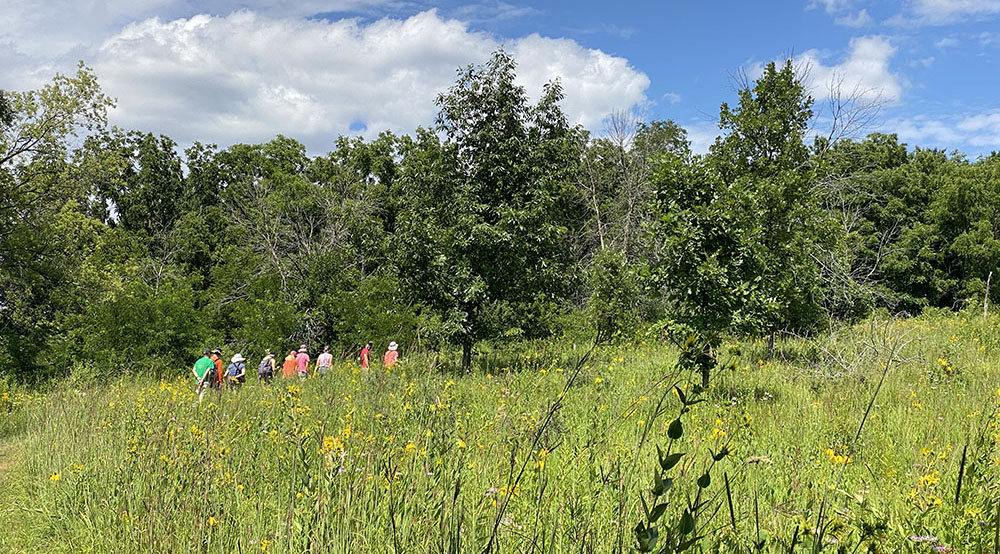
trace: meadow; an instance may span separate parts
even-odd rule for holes
[[[877,318],[813,338],[783,337],[770,361],[762,340],[729,344],[708,390],[699,391],[700,376],[676,370],[678,349],[652,341],[598,348],[581,364],[587,345],[533,343],[492,353],[490,368],[467,375],[431,367],[431,360],[413,355],[390,371],[344,362],[328,375],[209,394],[199,405],[187,367],[169,381],[123,378],[104,383],[70,379],[45,392],[31,394],[7,385],[0,402],[0,552],[619,552],[684,548],[704,552],[1000,552],[1000,425],[1000,316],[930,312],[912,319]]]

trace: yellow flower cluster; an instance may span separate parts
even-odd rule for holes
[[[825,452],[826,456],[832,464],[839,465],[845,465],[850,463],[851,459],[849,456],[838,454],[831,448],[827,448]]]

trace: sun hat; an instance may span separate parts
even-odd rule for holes
[[[299,346],[299,352],[306,352],[307,350],[307,345],[303,344]]]
[[[398,346],[396,342],[392,341],[394,342],[390,342],[388,348],[390,351],[394,351],[397,350]]]
[[[233,363],[244,362],[245,358],[240,353],[236,353],[231,359],[232,364]]]

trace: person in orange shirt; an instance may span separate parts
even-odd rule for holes
[[[290,378],[296,375],[296,360],[297,352],[293,349],[285,358],[283,363],[282,372],[282,378]]]
[[[217,382],[212,385],[214,388],[221,389],[223,382],[223,363],[221,350],[217,349],[213,349],[212,354],[210,358],[213,362],[215,366]]]
[[[397,363],[398,359],[398,346],[396,342],[390,342],[388,349],[385,353],[383,359],[384,367],[388,369]]]

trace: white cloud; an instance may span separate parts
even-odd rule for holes
[[[843,11],[850,7],[850,0],[813,0],[807,5],[807,9],[813,9],[819,7],[823,7],[826,13],[831,14]]]
[[[924,116],[897,119],[886,123],[885,128],[891,132],[897,133],[903,140],[915,145],[927,147],[950,148],[963,144],[980,148],[984,150],[1000,150],[1000,108],[983,112],[952,117],[936,118]]]
[[[687,137],[691,145],[692,152],[696,154],[706,154],[721,132],[718,126],[718,121],[704,120],[693,120],[683,125],[687,133]]]
[[[270,16],[246,9],[223,16],[201,15],[171,19],[149,18],[118,28],[81,54],[96,71],[105,91],[119,100],[110,120],[121,127],[164,133],[183,144],[196,140],[221,144],[267,140],[279,132],[303,141],[313,152],[326,151],[338,135],[364,125],[369,136],[386,129],[406,133],[434,121],[436,95],[454,83],[457,68],[485,61],[501,43],[494,35],[470,30],[466,22],[441,17],[434,9],[403,19],[384,18],[365,23],[358,19],[329,20]],[[598,130],[604,117],[614,109],[629,109],[647,102],[648,77],[631,66],[626,59],[581,46],[573,40],[542,37],[536,34],[507,41],[503,44],[519,63],[518,78],[533,98],[539,97],[543,83],[558,76],[567,95],[562,105],[571,121]],[[22,53],[18,68],[0,69],[0,78],[19,74],[23,83],[27,68],[44,66],[45,56]],[[8,58],[0,52],[0,68]],[[79,46],[72,46],[72,54],[81,53]],[[64,72],[72,67],[62,60]]]
[[[996,44],[1000,44],[1000,33],[988,32],[982,32],[976,36],[979,43],[982,47],[990,46]]]
[[[870,101],[876,99],[890,103],[897,102],[902,94],[902,79],[890,70],[889,63],[897,50],[886,37],[878,36],[854,37],[850,42],[848,57],[840,62],[832,65],[827,62],[828,54],[815,49],[807,50],[793,59],[793,65],[806,77],[805,84],[811,95],[818,100],[826,100],[831,96],[832,86],[838,87],[844,96],[854,93],[862,99]],[[757,80],[763,73],[763,64],[756,62],[744,67],[745,74],[751,80]]]
[[[850,52],[846,60],[834,65],[824,65],[823,56],[816,50],[808,50],[795,59],[796,64],[809,70],[807,84],[816,99],[829,98],[831,85],[839,84],[842,93],[859,92],[862,97],[869,100],[877,98],[889,102],[896,102],[901,98],[902,90],[900,76],[890,71],[889,62],[896,50],[889,40],[880,36],[855,37],[850,42]]]
[[[946,37],[941,39],[940,39],[934,43],[935,47],[942,49],[951,48],[959,45],[959,40],[953,37]]]
[[[663,100],[664,100],[670,104],[674,104],[679,103],[682,99],[682,97],[679,93],[668,92],[662,95]]]
[[[1000,149],[1000,108],[992,111],[964,117],[957,123],[956,127],[966,135],[965,142],[976,146]]]
[[[517,79],[525,86],[531,96],[537,97],[545,83],[555,77],[559,78],[563,86],[566,96],[562,106],[571,123],[578,123],[591,130],[600,129],[605,117],[617,108],[627,110],[648,102],[645,93],[651,83],[647,76],[631,67],[625,58],[611,56],[595,49],[586,49],[571,39],[552,39],[533,34],[511,42],[510,51],[519,62]],[[495,47],[488,41],[490,51]]]
[[[931,56],[910,61],[908,64],[911,67],[916,67],[920,66],[926,68],[930,68],[933,64],[935,60],[935,56]]]
[[[836,18],[835,23],[839,25],[855,28],[863,27],[870,24],[873,20],[865,8],[853,15],[847,15]]]
[[[913,9],[918,23],[935,24],[945,24],[971,18],[984,17],[1000,14],[1000,0],[916,0]]]

